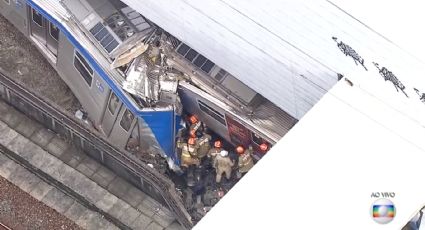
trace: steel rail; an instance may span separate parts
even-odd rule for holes
[[[12,228],[11,228],[4,224],[5,223],[0,222],[0,226],[5,229],[8,230],[12,230]]]

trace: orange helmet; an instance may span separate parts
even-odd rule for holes
[[[193,139],[196,135],[196,130],[192,129],[191,131],[190,129],[190,135]]]
[[[264,152],[268,150],[268,145],[265,143],[264,143],[259,146],[260,148],[260,150],[264,151]]]
[[[214,142],[214,147],[219,148],[223,147],[222,146],[222,144],[220,140],[218,140]]]
[[[236,147],[236,152],[239,154],[243,154],[244,152],[244,147],[240,145]]]
[[[194,115],[192,115],[192,117],[191,115],[189,119],[192,124],[194,124],[198,122],[198,118]]]
[[[193,145],[195,144],[195,138],[192,137],[188,139],[188,144]]]

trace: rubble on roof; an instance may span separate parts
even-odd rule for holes
[[[149,48],[149,44],[147,44],[143,41],[146,36],[135,35],[137,36],[130,37],[126,42],[121,45],[111,53],[111,57],[115,59],[111,65],[112,69],[120,67],[129,63],[139,56],[143,54]]]
[[[129,64],[129,67],[126,73],[126,78],[123,84],[123,89],[142,100],[143,100],[143,105],[152,106],[158,105],[162,106],[173,105],[176,109],[176,113],[181,113],[182,109],[180,99],[177,94],[178,82],[186,77],[183,73],[167,63],[167,58],[163,51],[165,43],[161,35],[152,34],[148,37],[135,35],[128,40],[110,55],[116,59],[111,65],[111,68],[117,68]]]

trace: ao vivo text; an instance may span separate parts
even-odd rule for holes
[[[371,195],[372,198],[393,198],[395,197],[395,193],[393,192],[372,192]]]

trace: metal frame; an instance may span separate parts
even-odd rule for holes
[[[125,132],[130,133],[130,131],[132,128],[134,124],[133,124],[135,120],[137,120],[135,115],[127,108],[125,108],[120,117],[119,124],[120,128],[122,128]],[[128,110],[133,116],[133,118],[131,122],[128,130],[127,130],[123,127],[122,127],[121,123],[124,117],[124,115]]]
[[[31,6],[31,20],[40,27],[42,28],[43,26],[43,18],[44,18],[42,14],[33,8]],[[41,26],[38,22],[37,23],[34,19],[34,11],[38,12],[41,16],[42,18]]]
[[[78,56],[76,55],[77,51],[80,55],[80,56],[84,58],[81,54],[82,53],[78,52],[75,48],[74,50],[73,61],[73,68],[78,72],[89,87],[91,89],[93,84],[93,80],[95,71],[92,66],[90,66],[92,69],[93,73],[90,74],[92,78],[91,79],[90,84],[87,83],[87,82],[80,72],[76,67],[74,63],[75,59],[77,58],[85,69],[86,69],[89,74],[91,72],[89,71],[88,71],[86,67],[82,62]],[[90,65],[90,63],[86,60],[85,60],[88,65]]]
[[[58,27],[51,22],[50,23],[50,20],[48,24],[49,28],[48,31],[49,29],[49,34],[52,38],[58,42],[59,42],[59,37],[60,31]],[[59,33],[58,34],[58,38],[57,39],[52,35],[51,31],[51,27],[52,25],[56,27],[58,29]]]
[[[107,109],[111,116],[115,116],[117,111],[119,110],[119,101],[120,103],[119,99],[112,90],[111,90],[107,103]],[[116,107],[114,112],[112,113],[109,108],[110,106],[109,107],[112,97],[112,95],[113,93],[118,100],[118,106]]]

